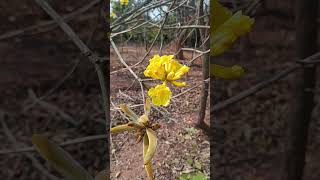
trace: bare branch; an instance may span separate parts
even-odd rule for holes
[[[16,36],[24,34],[29,31],[31,31],[48,26],[53,25],[55,26],[55,22],[53,19],[52,21],[48,21],[34,25],[21,29],[5,33],[5,34],[0,35],[0,40],[3,40],[15,37]],[[73,12],[66,15],[62,17],[63,20],[68,21],[69,21],[74,18],[87,11],[94,6],[100,2],[102,0],[94,0],[89,3],[76,11]]]
[[[108,121],[109,113],[108,109],[109,103],[108,104],[109,99],[107,95],[108,94],[107,85],[106,86],[107,80],[107,59],[104,59],[100,58],[87,47],[84,43],[75,33],[68,24],[66,24],[61,16],[57,14],[57,13],[46,1],[42,0],[35,0],[59,25],[61,28],[69,37],[85,56],[87,56],[92,63],[93,63],[96,70],[98,76],[102,94],[104,104],[104,108],[106,119],[106,121]],[[106,127],[108,132],[109,127]],[[105,123],[108,124],[110,123]]]
[[[250,96],[267,87],[271,84],[285,77],[303,67],[304,66],[297,65],[297,64],[271,77],[266,80],[261,82],[242,92],[222,102],[218,103],[211,108],[211,113],[221,110],[227,107],[232,104],[236,103]],[[296,61],[299,63],[303,63],[312,64],[314,61],[315,63],[319,62],[320,54],[320,52],[319,52],[302,60],[300,60]]]

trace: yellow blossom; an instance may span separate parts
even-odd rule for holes
[[[211,26],[212,28],[210,36],[211,46],[211,55],[216,56],[220,55],[226,51],[235,41],[238,38],[251,30],[251,28],[254,22],[254,19],[248,16],[242,15],[242,11],[239,11],[234,14],[229,10],[217,2],[217,0],[213,0],[211,4],[212,16],[215,18],[211,18]]]
[[[120,0],[120,4],[122,5],[126,5],[124,6],[128,5],[129,1],[130,0]]]
[[[168,86],[164,83],[160,85],[158,85],[149,89],[148,94],[151,98],[154,105],[159,106],[168,106],[170,102],[170,97],[171,99],[172,94]]]
[[[150,77],[156,79],[166,82],[167,81],[173,84],[173,85],[181,87],[181,86],[185,86],[187,84],[184,82],[176,82],[176,80],[180,79],[182,76],[188,72],[190,68],[186,66],[181,64],[177,61],[173,59],[174,55],[166,55],[162,56],[156,55],[151,59],[150,58],[149,64],[144,72],[145,77]]]

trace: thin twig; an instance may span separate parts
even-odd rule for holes
[[[120,61],[129,71],[134,77],[136,80],[140,81],[140,79],[136,74],[126,62],[125,62],[118,49],[112,38],[110,38],[110,43],[112,47],[116,53]]]
[[[296,62],[303,65],[295,65],[273,76],[266,80],[261,82],[250,88],[226,100],[216,104],[210,109],[211,113],[221,110],[227,107],[232,104],[236,103],[254,94],[268,86],[273,83],[285,77],[303,67],[304,63],[309,64],[313,64],[315,62],[316,66],[319,61],[320,56],[320,52],[318,52],[306,58],[301,60],[297,60]]]
[[[77,59],[73,66],[71,68],[62,79],[58,81],[55,85],[40,97],[36,98],[39,100],[42,100],[46,98],[52,94],[54,92],[68,79],[69,79],[69,78],[73,73],[76,69],[77,66],[79,65],[80,59]],[[23,110],[24,112],[28,110],[34,106],[34,105],[38,103],[36,101],[34,102],[29,105],[24,106]]]
[[[188,92],[193,90],[194,89],[198,88],[198,87],[203,85],[203,83],[207,83],[208,83],[209,79],[208,79],[204,81],[202,81],[202,83],[200,83],[182,92],[174,96],[172,96],[172,99],[174,99],[178,97],[187,93]]]
[[[163,21],[157,33],[150,46],[148,50],[145,54],[143,58],[138,62],[135,64],[133,65],[136,66],[142,63],[150,53],[155,43],[158,39],[160,34],[161,34],[162,29],[163,29],[165,24],[167,20],[167,18],[174,5],[176,1],[177,0],[174,0],[169,8],[169,11],[165,13],[165,15],[163,19]]]
[[[0,35],[0,40],[6,40],[4,39],[12,38],[19,35],[24,34],[29,31],[30,31],[55,24],[55,21],[53,20],[49,21],[48,21],[34,25],[21,29],[5,33],[5,34]],[[94,0],[89,3],[81,8],[77,10],[62,17],[65,21],[70,21],[72,18],[77,17],[81,14],[87,11],[101,1],[102,0]]]
[[[160,1],[155,3],[151,3],[150,5],[143,6],[139,6],[139,7],[125,14],[119,18],[118,18],[114,21],[110,27],[112,30],[112,31],[118,27],[119,27],[124,24],[129,22],[132,19],[134,19],[138,17],[146,12],[150,11],[151,10],[162,6],[167,4],[173,0],[168,0],[170,1]],[[151,0],[147,0],[145,3],[147,4],[151,2]],[[129,18],[130,17],[132,18]]]
[[[112,38],[110,38],[110,41],[111,45],[116,53],[120,61],[129,71],[139,83],[140,84],[141,92],[143,100],[143,102],[145,102],[145,98],[143,84],[141,80],[131,68],[131,67],[127,65],[127,64],[122,57],[117,47]],[[146,110],[144,107],[144,111],[146,112]]]
[[[200,103],[198,119],[197,125],[202,128],[206,130],[207,126],[204,120],[205,118],[206,113],[207,101],[209,92],[209,84],[208,82],[204,82],[202,86]],[[209,68],[210,58],[209,54],[205,53],[203,58],[202,61],[202,78],[204,81],[209,78]],[[204,6],[204,0],[200,0],[198,6],[198,16],[200,17],[204,15],[204,9],[203,4]],[[206,38],[208,33],[205,29],[201,29],[200,32],[200,38],[202,42],[205,42],[205,36]],[[210,49],[210,43],[209,41],[205,43],[202,43],[206,45],[203,48],[203,50]],[[205,23],[204,19],[200,19],[198,20],[199,24],[204,25]]]
[[[38,104],[48,110],[49,113],[55,112],[59,114],[63,119],[75,126],[80,125],[78,124],[80,123],[75,120],[69,115],[63,111],[57,106],[44,101],[39,99],[31,88],[30,90],[29,88],[28,92],[29,96],[33,101],[36,104]]]
[[[107,89],[107,59],[104,59],[100,58],[87,47],[84,43],[75,33],[68,24],[65,23],[63,18],[59,15],[57,13],[46,1],[42,0],[35,0],[58,24],[60,27],[69,37],[85,56],[87,56],[89,60],[93,63],[96,70],[98,76],[102,94],[104,104],[104,108],[106,119],[108,122],[109,112],[109,99],[107,95],[109,91]],[[107,124],[110,124],[107,122],[106,125],[107,132],[109,128]]]
[[[133,108],[144,106],[144,104],[137,104],[133,105],[129,105],[128,107]],[[117,111],[122,109],[120,108],[115,107],[110,109],[112,111]]]

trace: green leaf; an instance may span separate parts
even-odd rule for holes
[[[43,158],[47,160],[50,165],[51,165],[59,172],[68,180],[94,180],[92,176],[76,161],[65,151],[60,147],[43,136],[36,134],[32,136],[32,142],[34,145],[36,149],[41,155]]]

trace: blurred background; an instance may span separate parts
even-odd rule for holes
[[[214,179],[225,180],[273,180],[284,179],[286,158],[290,140],[289,130],[296,115],[294,111],[297,105],[298,94],[303,87],[300,83],[302,75],[300,70],[289,75],[253,94],[243,100],[224,108],[220,108],[211,112],[211,120],[213,132],[212,150],[214,169],[212,170]],[[274,0],[221,0],[220,2],[234,11],[241,10],[255,19],[253,29],[249,34],[242,38],[225,54],[211,59],[214,63],[231,66],[237,64],[243,66],[246,71],[245,76],[238,80],[211,79],[211,95],[212,109],[219,103],[231,98],[261,82],[265,81],[286,70],[295,66],[295,62],[299,57],[296,44],[296,38],[295,11],[296,1],[284,0],[280,1]],[[314,94],[315,105],[313,109],[308,141],[304,174],[304,179],[312,180],[319,179],[320,174],[319,153],[319,107],[319,83],[316,83]],[[314,8],[310,8],[310,12],[314,12]],[[320,27],[315,22],[313,26]],[[307,28],[311,28],[306,21]],[[304,28],[300,25],[300,31]]]
[[[1,123],[0,138],[2,144],[0,151],[0,179],[23,179],[27,180],[54,179],[61,176],[48,165],[36,151],[21,152],[23,148],[32,146],[31,141],[32,134],[39,133],[58,143],[68,142],[71,143],[63,148],[68,152],[86,169],[93,175],[106,168],[106,151],[107,145],[105,139],[105,117],[99,82],[93,64],[86,58],[57,25],[39,6],[34,0],[19,1],[0,1],[0,15],[1,19],[0,32],[0,116]],[[47,2],[64,18],[77,34],[92,50],[102,56],[107,56],[107,48],[105,35],[106,23],[103,11],[103,1],[79,0],[62,1],[58,0],[51,0]],[[83,142],[69,142],[76,139]],[[85,140],[84,137],[91,137],[91,140]]]

